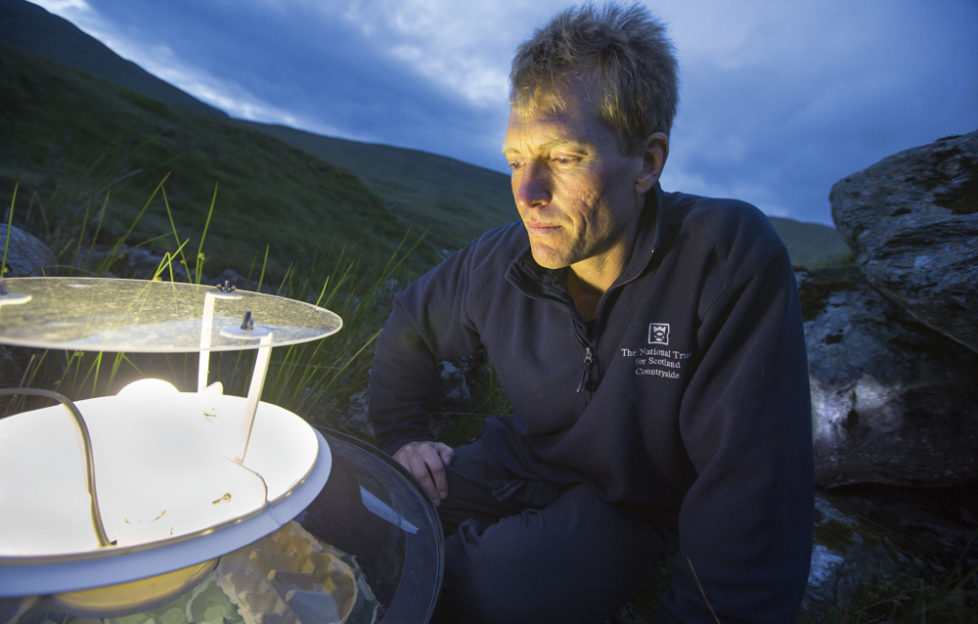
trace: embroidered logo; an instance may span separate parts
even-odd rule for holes
[[[648,334],[648,343],[651,344],[669,346],[670,323],[650,323]]]
[[[671,335],[671,324],[664,322],[653,322],[648,325],[647,344],[630,347],[622,345],[619,350],[620,357],[631,360],[635,375],[649,379],[654,378],[670,381],[680,380],[688,373],[693,352],[681,349],[682,344],[675,344],[670,347]],[[683,343],[682,331],[676,337],[675,343]],[[641,333],[634,338],[641,341]]]

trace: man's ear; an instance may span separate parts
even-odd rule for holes
[[[641,146],[642,166],[635,181],[635,194],[643,195],[653,188],[658,181],[664,168],[669,153],[669,138],[663,133],[657,132],[648,136]]]

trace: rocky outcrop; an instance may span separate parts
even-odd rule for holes
[[[0,256],[5,246],[7,247],[7,253],[5,265],[8,271],[5,275],[9,277],[15,277],[41,275],[42,270],[47,270],[49,275],[57,261],[55,256],[48,246],[39,239],[16,226],[11,226],[9,243],[7,243],[7,228],[5,223],[0,229]]]
[[[806,315],[805,328],[813,406],[813,431],[816,459],[816,480],[822,488],[858,483],[880,483],[922,486],[943,486],[978,479],[978,412],[978,389],[974,375],[978,368],[978,354],[919,323],[869,285],[856,268],[798,274]]]
[[[901,152],[835,184],[831,194],[833,220],[855,254],[858,268],[845,274],[812,273],[800,275],[813,394],[813,420],[819,485],[828,486],[865,482],[942,486],[978,479],[978,384],[974,384],[978,361],[978,132]]]
[[[840,622],[856,592],[879,587],[923,587],[928,583],[973,593],[978,559],[973,543],[978,524],[978,328],[978,132],[899,153],[837,183],[831,192],[832,212],[837,228],[856,256],[857,265],[799,272],[811,382],[817,484],[821,487],[816,510],[815,544],[806,610],[812,622]],[[958,621],[966,606],[954,607],[952,620],[933,614],[935,604],[902,605],[885,593],[871,605],[884,604],[887,613],[927,614],[927,621]],[[958,596],[944,602],[958,606]]]
[[[1,277],[22,277],[53,274],[57,260],[55,255],[47,245],[39,239],[16,226],[10,226],[9,243],[7,239],[8,229],[6,223],[0,226],[0,257],[6,247],[7,253],[4,265],[6,270]],[[28,358],[23,349],[10,349],[0,343],[0,388],[20,386]],[[0,416],[5,412],[6,403],[0,405]]]
[[[865,487],[844,489],[816,495],[814,545],[807,592],[804,600],[805,622],[830,624],[850,620],[844,614],[873,608],[886,618],[874,619],[869,612],[860,621],[897,621],[958,622],[950,613],[940,613],[933,601],[945,597],[960,601],[949,592],[920,601],[921,609],[917,616],[892,619],[897,601],[913,603],[895,587],[904,587],[919,593],[926,584],[951,587],[960,582],[978,565],[978,551],[971,547],[973,532],[976,488],[972,486],[929,490]],[[910,604],[905,604],[905,614],[914,610]]]
[[[849,245],[869,283],[925,324],[978,352],[978,131],[970,134],[940,140],[932,144],[901,152],[838,182],[831,190],[832,215],[838,230]]]
[[[839,622],[859,593],[875,592],[878,587],[955,586],[974,588],[974,579],[965,580],[978,563],[972,543],[978,524],[978,452],[978,261],[978,132],[896,154],[835,184],[831,194],[833,220],[855,256],[857,264],[799,272],[811,386],[816,479],[820,492],[816,506],[815,544],[805,610],[812,622]],[[881,602],[889,613],[897,611],[897,602],[883,594]]]
[[[847,604],[867,577],[882,570],[896,570],[908,564],[910,560],[877,532],[867,531],[857,518],[844,513],[838,509],[825,496],[815,496],[815,539],[805,600],[807,610],[821,609]]]

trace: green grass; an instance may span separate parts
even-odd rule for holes
[[[978,591],[974,587],[975,568],[967,572],[957,568],[945,579],[937,582],[929,581],[905,574],[895,576],[880,574],[865,580],[854,596],[848,603],[840,605],[820,605],[801,614],[796,624],[944,624],[948,623],[963,624],[978,622]]]
[[[366,387],[372,345],[389,310],[394,285],[404,280],[405,263],[423,242],[421,238],[405,234],[383,263],[363,267],[358,258],[341,254],[313,254],[301,263],[287,268],[276,285],[277,294],[322,306],[339,314],[344,319],[344,330],[326,339],[274,349],[262,399],[291,410],[316,423],[347,430],[342,414],[348,396]],[[196,389],[197,354],[162,355],[21,349],[28,364],[18,385],[55,390],[74,400],[113,394],[135,379],[150,376],[166,378],[182,390]],[[139,224],[151,214],[157,197],[163,197],[162,206],[167,225],[163,232],[150,238],[158,248],[168,249],[156,271],[158,279],[172,279],[169,265],[180,262],[187,266],[186,281],[200,283],[203,260],[208,253],[223,254],[220,246],[214,247],[206,234],[221,223],[214,218],[220,207],[216,192],[212,194],[209,209],[201,216],[201,226],[189,237],[176,225],[166,199],[167,175],[156,186],[131,224],[117,238],[108,240],[107,255],[82,273],[103,278],[127,250],[145,243],[136,233]],[[255,356],[254,350],[212,353],[209,378],[223,382],[227,394],[245,396]],[[97,212],[90,211],[67,247],[71,249],[89,249],[96,238],[104,236],[104,213],[112,207],[108,195]],[[7,224],[12,223],[18,211],[16,187],[10,201]],[[22,398],[3,406],[6,411],[24,409],[29,400]],[[264,263],[257,265],[252,276],[260,281],[266,276]],[[199,240],[198,246],[186,251],[188,240]],[[61,274],[70,270],[68,266],[60,266]]]
[[[68,254],[73,237],[100,209],[107,196],[111,199],[96,242],[118,239],[131,226],[133,235],[143,241],[171,230],[170,219],[178,230],[192,233],[187,249],[197,249],[203,216],[208,212],[216,183],[220,188],[213,224],[208,233],[209,246],[222,263],[213,273],[229,267],[245,274],[259,250],[270,247],[267,269],[272,279],[281,279],[290,263],[301,263],[317,253],[336,261],[340,256],[364,258],[369,265],[391,254],[412,224],[402,221],[356,176],[269,136],[219,118],[166,105],[6,46],[0,46],[0,101],[4,102],[0,126],[0,191],[8,196],[16,184],[30,200],[18,224],[51,244],[64,264],[74,264]],[[432,245],[423,243],[411,259],[416,273],[441,258]],[[152,192],[167,177],[165,194]]]

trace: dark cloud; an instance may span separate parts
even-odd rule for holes
[[[891,154],[953,134],[978,129],[978,40],[960,22],[978,23],[978,4],[948,3],[935,10],[935,4],[865,2],[847,11],[777,21],[779,32],[763,39],[770,47],[764,51],[736,45],[719,48],[714,55],[699,53],[685,65],[684,96],[674,136],[674,165],[709,194],[738,193],[767,211],[830,224],[828,193],[833,183]],[[747,40],[761,36],[753,30]]]

